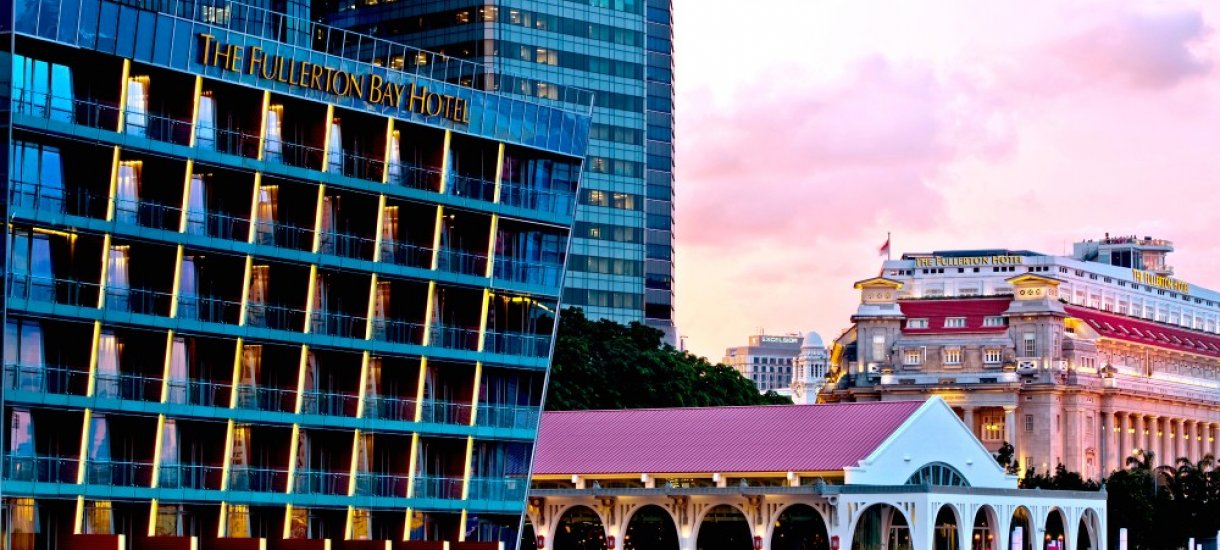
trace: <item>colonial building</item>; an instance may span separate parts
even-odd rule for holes
[[[872,550],[1009,549],[1028,550],[1090,550],[1107,548],[1105,492],[1035,491],[1017,489],[1017,478],[1005,472],[941,398],[922,401],[753,407],[557,412],[543,414],[521,550],[614,550],[620,542],[625,550]]]
[[[1152,451],[1164,463],[1183,456],[1195,461],[1208,454],[1220,454],[1220,329],[1217,322],[1219,294],[1173,278],[1163,256],[1173,247],[1165,240],[1109,238],[1077,244],[1075,257],[1048,256],[1026,251],[972,251],[911,254],[886,262],[881,276],[856,283],[862,299],[849,328],[832,346],[831,375],[818,397],[824,402],[922,399],[940,395],[955,409],[973,433],[992,451],[1011,441],[1021,468],[1051,469],[1060,463],[1091,478],[1101,477],[1121,466],[1132,453]]]

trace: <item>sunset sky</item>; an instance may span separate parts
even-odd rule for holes
[[[858,298],[850,283],[878,273],[878,249],[892,231],[894,253],[955,248],[1011,247],[1061,254],[1073,241],[1106,233],[1150,235],[1174,240],[1178,250],[1170,257],[1179,277],[1212,289],[1220,285],[1220,2],[992,1],[754,0],[675,0],[677,67],[677,321],[691,351],[719,361],[725,347],[741,343],[761,327],[769,333],[818,330],[828,341],[848,326]]]

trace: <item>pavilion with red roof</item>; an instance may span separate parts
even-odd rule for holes
[[[1004,470],[943,399],[811,405],[549,412],[541,420],[528,511],[530,530],[523,547],[529,550],[616,550],[619,544],[631,550],[764,550],[794,548],[825,550],[844,548],[899,550],[971,549],[998,550],[1003,548],[1083,550],[1105,548],[1105,493],[1094,492],[1029,491],[1017,489],[1017,478]]]

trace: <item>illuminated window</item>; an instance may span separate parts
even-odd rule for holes
[[[923,354],[922,350],[906,350],[904,353],[904,365],[915,366],[922,364]]]
[[[464,24],[469,23],[471,19],[471,15],[469,11],[460,11],[455,14],[456,16],[456,22],[459,24]]]
[[[962,362],[962,351],[960,347],[954,347],[952,348],[946,348],[942,351],[945,365],[960,365]]]
[[[1024,345],[1023,347],[1024,357],[1033,357],[1037,356],[1037,346],[1036,335],[1031,332],[1023,334],[1023,341]]]
[[[983,414],[982,440],[986,442],[998,442],[1003,441],[1005,432],[1004,415],[996,413]]]
[[[872,345],[872,361],[884,361],[886,356],[885,346],[885,335],[874,335]]]

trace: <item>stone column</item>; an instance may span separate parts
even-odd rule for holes
[[[1100,442],[1101,454],[1101,475],[1106,476],[1115,469],[1114,465],[1114,442],[1113,417],[1113,413],[1099,412],[1099,424],[1101,432]]]
[[[1005,436],[1007,440],[1018,452],[1022,447],[1018,445],[1017,438],[1017,427],[1016,406],[1004,406],[1003,408],[1005,415]],[[1018,456],[1013,458],[1021,458]]]
[[[1211,425],[1211,439],[1208,443],[1209,452],[1213,455],[1214,458],[1220,459],[1220,425],[1213,423]]]
[[[1142,451],[1147,449],[1146,445],[1145,426],[1145,417],[1141,414],[1135,414],[1133,423],[1134,433],[1132,444],[1132,452],[1137,449]]]
[[[1129,413],[1115,413],[1118,418],[1116,424],[1119,428],[1118,439],[1119,443],[1117,447],[1118,453],[1118,459],[1121,463],[1125,463],[1126,457],[1130,455],[1131,447],[1131,417]]]
[[[1174,430],[1173,445],[1173,458],[1167,457],[1166,465],[1176,463],[1177,458],[1185,456],[1185,421],[1182,419],[1173,419]]]
[[[1154,415],[1149,417],[1150,426],[1149,441],[1149,445],[1151,449],[1155,454],[1155,461],[1159,462],[1162,458],[1163,447],[1162,443],[1161,426],[1161,420],[1159,416]]]
[[[1202,458],[1200,435],[1200,422],[1191,420],[1190,425],[1188,447],[1188,456],[1191,458],[1192,462],[1196,462]]]
[[[963,406],[963,421],[975,437],[980,437],[980,434],[976,427],[974,416],[975,407],[971,406]]]

